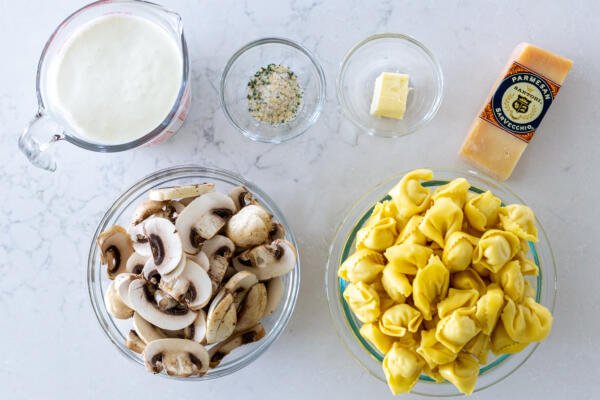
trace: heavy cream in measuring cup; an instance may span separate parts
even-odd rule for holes
[[[91,21],[76,31],[59,52],[54,60],[48,77],[47,88],[52,111],[61,116],[83,139],[103,144],[127,143],[143,136],[159,126],[168,114],[176,101],[182,81],[183,60],[176,42],[165,30],[155,23],[141,18],[121,14],[102,17]]]

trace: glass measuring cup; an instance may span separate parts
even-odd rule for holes
[[[27,157],[31,163],[40,168],[51,171],[56,170],[56,159],[50,150],[57,141],[64,140],[87,150],[102,152],[119,152],[145,145],[160,143],[173,136],[183,123],[190,107],[191,97],[189,58],[181,19],[179,15],[156,4],[144,1],[122,0],[100,0],[85,6],[67,17],[56,29],[48,40],[42,52],[38,65],[36,80],[36,90],[39,110],[25,128],[18,141],[19,148]],[[58,113],[47,95],[48,73],[53,61],[69,38],[83,25],[97,18],[115,14],[128,15],[146,19],[158,25],[175,39],[182,61],[183,73],[177,97],[168,114],[162,122],[150,132],[130,142],[115,144],[105,144],[85,138]]]

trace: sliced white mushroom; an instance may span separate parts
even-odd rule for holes
[[[146,200],[137,206],[133,214],[131,223],[134,227],[152,216],[166,217],[167,215],[164,209],[166,203],[161,201]]]
[[[164,329],[173,330],[182,329],[189,325],[195,320],[197,313],[191,310],[178,308],[170,309],[166,312],[159,309],[155,303],[153,297],[146,285],[145,279],[137,279],[130,284],[129,291],[129,295],[130,301],[133,306],[135,311],[144,319],[157,327]]]
[[[212,296],[212,286],[210,278],[208,274],[204,269],[194,262],[188,259],[185,268],[179,277],[174,281],[169,281],[162,279],[159,286],[178,301],[187,303],[189,308],[195,310],[199,310],[207,304]]]
[[[272,225],[271,230],[269,233],[269,239],[271,242],[276,240],[279,239],[284,239],[286,233],[284,227],[280,223],[274,222]]]
[[[235,211],[235,206],[231,198],[221,193],[216,192],[212,192],[201,196],[192,201],[181,213],[177,219],[176,226],[182,241],[184,251],[191,254],[195,254],[199,251],[199,247],[202,242],[213,237],[223,228]]]
[[[250,288],[255,285],[258,281],[257,277],[252,273],[245,271],[240,271],[233,275],[227,282],[224,286],[222,290],[233,295],[234,301],[236,308],[240,305],[247,293]]]
[[[233,259],[233,265],[236,270],[254,273],[260,281],[266,280],[286,274],[294,268],[296,264],[296,251],[293,245],[289,241],[278,239],[269,244],[261,245],[242,253]]]
[[[215,294],[223,279],[235,250],[235,245],[230,239],[225,236],[219,235],[215,235],[214,237],[204,242],[202,246],[202,252],[205,253],[209,261],[209,268],[208,273],[212,283],[213,294],[214,292]]]
[[[130,226],[128,230],[128,233],[132,242],[135,252],[145,257],[151,257],[152,255],[151,249],[147,238],[144,233],[144,223],[139,224]]]
[[[260,323],[250,329],[236,334],[224,341],[215,345],[209,350],[210,362],[210,368],[216,368],[220,363],[222,359],[235,349],[243,345],[255,342],[263,338],[266,334],[264,327]]]
[[[152,256],[146,262],[143,267],[141,275],[150,283],[155,284],[153,285],[158,285],[161,280],[161,277],[155,265]]]
[[[145,264],[148,260],[149,256],[145,256],[139,253],[134,252],[127,261],[125,268],[126,272],[136,274],[141,274]]]
[[[271,279],[266,282],[267,296],[267,303],[265,308],[264,317],[266,317],[274,313],[278,306],[283,296],[284,288],[283,282],[283,278],[280,276]]]
[[[139,336],[136,332],[135,330],[130,330],[128,333],[126,340],[126,347],[135,352],[141,354],[144,350],[146,346],[146,344]]]
[[[99,235],[97,239],[97,243],[100,251],[101,263],[102,265],[106,265],[109,278],[112,279],[120,273],[125,271],[126,265],[129,258],[134,252],[132,242],[126,230],[122,227],[118,225],[114,225]]]
[[[206,343],[211,344],[224,340],[232,334],[235,329],[237,318],[236,306],[235,305],[233,295],[229,293],[219,292],[223,295],[217,295],[210,305],[207,316],[207,320]]]
[[[163,201],[196,197],[197,197],[210,192],[214,190],[214,184],[210,183],[204,183],[202,184],[186,185],[180,186],[168,187],[150,190],[148,194],[149,199],[155,201]]]
[[[109,313],[114,317],[118,319],[126,319],[130,318],[133,314],[133,310],[130,308],[123,302],[115,289],[114,282],[111,282],[106,290],[104,299],[106,307]]]
[[[206,318],[206,314],[203,310],[199,310],[198,315],[192,325],[185,329],[190,332],[185,334],[190,339],[195,341],[199,343],[205,343],[206,337],[207,325]]]
[[[240,306],[237,317],[236,331],[244,331],[254,326],[260,322],[260,320],[264,314],[267,302],[267,293],[265,285],[262,283],[257,283],[249,289]]]
[[[130,308],[133,309],[133,307],[129,299],[129,286],[134,280],[139,278],[138,274],[129,273],[125,272],[120,274],[115,277],[114,282],[114,287],[122,302]]]
[[[161,274],[161,280],[167,281],[168,282],[174,282],[183,272],[184,271],[187,264],[187,258],[185,254],[186,253],[184,253],[179,263],[175,269],[166,274]]]
[[[226,235],[239,247],[245,249],[267,242],[272,228],[272,217],[262,206],[251,204],[244,207],[237,213],[231,217],[226,227]]]
[[[209,367],[209,356],[204,346],[194,341],[185,339],[173,339],[172,338],[155,340],[147,344],[143,354],[146,367],[150,372],[159,373],[164,369],[167,374],[171,376],[186,377],[196,375],[200,376],[205,374]]]
[[[164,218],[154,218],[144,223],[144,232],[149,242],[155,264],[157,269],[161,275],[167,274],[175,269],[181,261],[183,255],[182,244],[175,227],[172,222]]]
[[[160,289],[155,289],[153,294],[153,298],[159,310],[160,310],[166,313],[179,313],[178,308],[181,309],[180,301],[178,301],[166,292]]]
[[[190,260],[194,262],[204,269],[204,270],[208,272],[210,268],[210,262],[207,255],[206,255],[204,251],[201,251],[196,254],[192,255],[188,254],[187,257]]]
[[[251,192],[244,186],[237,186],[230,191],[229,195],[232,199],[236,207],[236,211],[240,210],[244,207],[251,204],[258,204]]]
[[[139,313],[135,312],[133,315],[133,326],[135,331],[142,341],[147,344],[149,342],[167,337],[163,331],[150,323],[143,318]]]

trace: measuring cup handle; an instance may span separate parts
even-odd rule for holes
[[[57,141],[63,138],[63,129],[53,120],[40,110],[24,129],[18,140],[19,149],[23,152],[31,163],[35,166],[52,172],[56,170],[56,161],[50,150],[51,146]]]

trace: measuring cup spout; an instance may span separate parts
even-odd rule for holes
[[[23,152],[30,162],[37,167],[52,172],[56,170],[56,162],[51,150],[53,144],[64,137],[62,127],[41,111],[40,110],[24,129],[18,140],[19,149]]]

